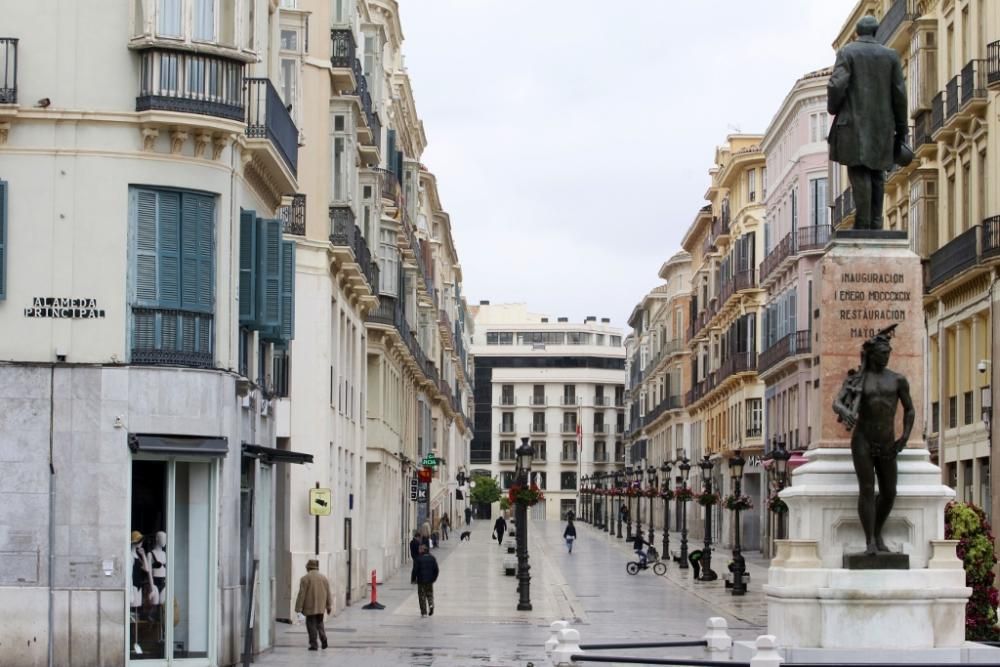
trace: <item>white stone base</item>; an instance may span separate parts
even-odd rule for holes
[[[903,650],[899,649],[848,649],[778,648],[785,662],[828,664],[870,663],[875,664],[883,663],[936,664],[942,663],[971,664],[996,663],[1000,662],[1000,648],[987,646],[973,642],[964,642],[960,647]],[[755,641],[739,641],[734,643],[732,658],[736,661],[748,662],[755,652]]]
[[[808,463],[793,471],[793,484],[779,494],[789,507],[789,536],[794,540],[812,540],[817,541],[823,568],[842,568],[844,554],[864,551],[865,540],[858,516],[858,485],[849,448],[821,448],[805,452]],[[905,449],[898,457],[897,498],[883,531],[883,537],[891,551],[909,554],[911,568],[926,568],[930,555],[930,541],[943,539],[944,531],[944,506],[955,497],[954,491],[941,483],[941,469],[929,462],[929,452],[925,449]]]

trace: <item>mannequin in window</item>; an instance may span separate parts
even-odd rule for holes
[[[155,544],[150,552],[150,558],[151,572],[153,583],[153,598],[151,601],[153,605],[162,605],[165,601],[165,591],[167,572],[166,539],[166,533],[162,530],[155,533]]]
[[[132,559],[130,601],[130,606],[134,612],[143,605],[143,587],[147,579],[147,573],[148,569],[146,555],[142,547],[142,543],[143,535],[138,531],[132,531],[130,538]]]

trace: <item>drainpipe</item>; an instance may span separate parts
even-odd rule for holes
[[[54,445],[54,377],[55,365],[50,365],[50,403],[49,426],[49,505],[48,528],[48,608],[47,661],[48,667],[54,667],[54,578],[55,516],[55,475],[53,451]]]

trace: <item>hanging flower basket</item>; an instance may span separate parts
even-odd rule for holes
[[[720,500],[719,494],[712,492],[705,492],[698,494],[697,499],[700,505],[704,507],[710,507],[718,504]]]
[[[776,514],[783,514],[788,512],[788,507],[784,500],[780,498],[777,493],[773,493],[768,497],[767,506],[769,511]]]
[[[659,497],[659,491],[654,488],[647,488],[642,494],[649,498],[654,498]]]
[[[544,494],[539,488],[537,484],[532,483],[527,489],[522,485],[515,484],[510,487],[508,493],[508,500],[512,505],[516,503],[529,506],[533,506],[544,499]]]
[[[695,498],[693,491],[689,487],[683,486],[677,486],[673,492],[673,498],[680,502],[689,502]]]
[[[634,486],[631,486],[626,489],[625,494],[629,497],[637,497],[643,493],[639,488]]]
[[[670,488],[666,487],[661,489],[659,493],[659,497],[669,501],[670,500],[675,498],[675,493]]]
[[[749,496],[745,495],[736,496],[731,494],[726,497],[724,501],[724,505],[726,509],[736,511],[736,510],[743,511],[749,510],[753,508],[753,504],[751,499]]]

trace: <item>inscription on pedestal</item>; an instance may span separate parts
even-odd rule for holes
[[[879,330],[890,324],[905,322],[907,315],[907,309],[899,304],[913,300],[912,291],[905,286],[905,277],[903,273],[844,272],[840,277],[840,283],[835,291],[835,298],[837,307],[835,316],[840,320],[850,322],[849,335],[851,339],[869,339]]]
[[[843,554],[843,568],[851,570],[878,570],[882,569],[895,570],[910,570],[909,558],[908,554],[880,552],[872,555],[863,553]]]

